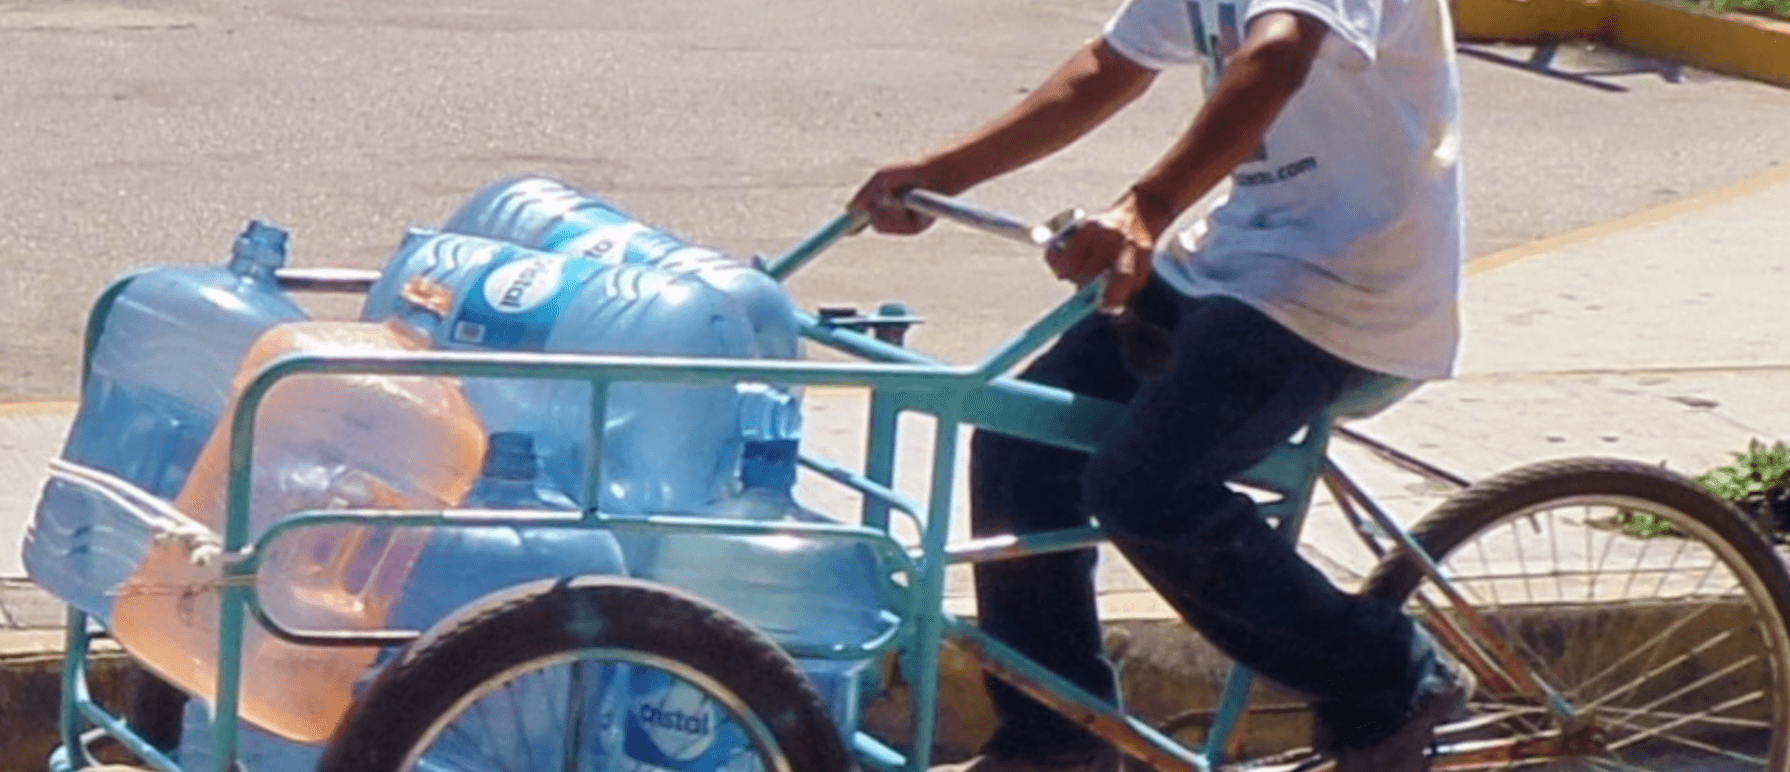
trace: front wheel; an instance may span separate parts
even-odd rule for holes
[[[1477,483],[1423,519],[1411,532],[1464,600],[1487,618],[1490,635],[1467,630],[1458,611],[1408,554],[1396,551],[1378,566],[1363,589],[1367,594],[1405,602],[1479,677],[1480,689],[1471,702],[1473,720],[1456,727],[1452,754],[1445,749],[1435,769],[1658,770],[1713,772],[1790,769],[1790,630],[1790,577],[1772,547],[1741,513],[1680,476],[1648,465],[1609,459],[1573,459],[1533,465]],[[1501,643],[1522,667],[1505,669],[1489,663],[1487,639]]]
[[[852,762],[823,702],[794,665],[774,644],[723,610],[686,594],[644,582],[606,577],[539,582],[494,594],[453,615],[405,649],[366,689],[334,736],[319,766],[320,772],[459,772],[659,770],[691,772],[847,772]]]

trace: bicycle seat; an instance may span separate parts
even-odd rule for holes
[[[1327,411],[1332,420],[1359,419],[1370,417],[1388,408],[1420,386],[1422,381],[1384,374],[1376,374],[1373,378],[1340,397]]]
[[[1332,424],[1339,420],[1366,418],[1386,409],[1421,385],[1421,381],[1383,374],[1378,375],[1347,392],[1297,434],[1281,444],[1255,466],[1234,477],[1230,481],[1277,494],[1279,499],[1261,504],[1261,514],[1289,534],[1296,531],[1309,503],[1312,488],[1323,466]]]

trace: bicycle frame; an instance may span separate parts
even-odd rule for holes
[[[282,638],[317,645],[395,645],[414,639],[414,631],[308,631],[288,629],[268,617],[255,594],[254,577],[271,543],[298,530],[349,520],[366,525],[446,527],[503,524],[530,527],[680,528],[719,533],[786,533],[863,540],[910,579],[897,600],[902,622],[879,639],[798,653],[804,656],[857,657],[898,649],[913,687],[913,751],[905,755],[861,731],[851,741],[863,762],[880,769],[919,772],[928,767],[936,729],[940,645],[947,637],[972,653],[986,669],[1097,731],[1127,752],[1161,769],[1208,771],[1217,767],[1246,707],[1250,675],[1238,669],[1227,684],[1207,746],[1196,753],[941,610],[946,566],[1093,546],[1104,539],[1095,527],[948,544],[960,432],[965,424],[1086,452],[1097,446],[1118,405],[1006,377],[1020,361],[1092,311],[1100,284],[1085,287],[977,364],[959,368],[804,314],[801,331],[808,338],[870,361],[859,365],[801,361],[426,352],[362,356],[291,355],[271,363],[245,386],[231,423],[226,522],[221,544],[222,579],[215,751],[222,772],[236,757],[244,634],[250,616]],[[805,455],[803,465],[863,494],[862,526],[745,523],[679,516],[620,517],[589,508],[582,515],[494,520],[435,512],[323,511],[293,514],[251,541],[248,524],[256,415],[266,394],[285,377],[330,373],[579,380],[592,383],[592,439],[584,501],[600,501],[601,431],[608,385],[618,381],[699,384],[768,381],[798,386],[836,385],[867,389],[871,393],[866,467],[861,473]],[[1241,480],[1280,496],[1263,511],[1288,538],[1297,538],[1316,479],[1322,478],[1359,534],[1375,550],[1384,536],[1415,551],[1415,543],[1322,454],[1332,426],[1328,414]],[[51,761],[54,772],[82,766],[82,720],[114,736],[152,765],[173,772],[180,768],[91,699],[85,683],[90,636],[86,614],[70,610],[61,723],[63,747]],[[923,506],[894,491],[898,417],[905,412],[933,416],[931,484]],[[841,214],[764,269],[781,280],[864,224],[858,216]],[[363,293],[375,276],[357,271],[283,271],[282,284],[311,291]],[[1455,597],[1459,618],[1434,614],[1450,647],[1479,653],[1490,624]],[[1537,677],[1506,651],[1488,651],[1471,666],[1550,695]],[[103,292],[90,320],[87,349],[89,358],[108,307],[130,276]],[[1521,750],[1529,759],[1544,749],[1507,743],[1501,748],[1460,747],[1468,759],[1496,758]],[[921,542],[910,552],[890,535],[894,512],[917,525]],[[1431,561],[1424,568],[1441,587],[1449,586]],[[1008,232],[1037,242],[1038,229]]]

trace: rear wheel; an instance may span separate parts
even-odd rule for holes
[[[324,772],[571,770],[599,772],[643,765],[665,769],[712,769],[727,772],[846,772],[852,762],[824,705],[793,663],[772,643],[723,610],[681,592],[634,580],[588,577],[561,582],[540,582],[496,594],[451,617],[409,647],[373,681],[339,729],[318,768]]]
[[[1603,770],[1786,771],[1790,725],[1790,578],[1771,546],[1740,512],[1682,477],[1654,467],[1620,460],[1574,459],[1531,465],[1476,484],[1423,519],[1411,532],[1462,596],[1490,622],[1494,635],[1450,634],[1462,617],[1407,553],[1393,552],[1370,576],[1364,592],[1406,601],[1479,677],[1480,689],[1472,699],[1473,721],[1455,728],[1456,754],[1437,759],[1436,768]],[[1500,641],[1571,709],[1569,719],[1550,709],[1552,699],[1526,683],[1523,674],[1484,664],[1489,646],[1462,642],[1462,638]]]

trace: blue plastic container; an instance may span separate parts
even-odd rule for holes
[[[391,625],[407,629],[423,629],[490,592],[539,579],[592,575],[626,575],[624,558],[614,535],[603,529],[491,527],[451,527],[435,529],[391,614]],[[482,474],[463,504],[468,509],[558,511],[577,512],[577,504],[537,479],[538,467],[531,436],[519,433],[492,433]]]
[[[690,275],[740,301],[752,326],[757,349],[762,356],[774,358],[800,358],[800,340],[793,301],[780,283],[756,268],[724,253],[692,244],[675,235],[644,223],[603,198],[555,180],[534,175],[501,179],[483,188],[444,223],[442,231],[488,237],[542,250],[584,256],[601,262],[641,264]]]
[[[435,529],[390,614],[390,624],[397,629],[425,629],[486,594],[529,581],[583,575],[624,575],[623,556],[613,534],[599,529],[529,529],[499,526]],[[505,695],[514,709],[498,715],[468,714],[431,754],[447,769],[480,769],[450,763],[456,752],[478,759],[477,748],[454,746],[456,735],[487,748],[515,748],[524,742],[542,758],[558,758],[566,729],[550,720],[564,713],[566,678],[563,668],[517,684]],[[481,475],[464,502],[464,508],[483,510],[574,511],[578,508],[567,497],[541,486],[532,441],[526,434],[498,433],[491,435]],[[240,737],[239,759],[247,771],[299,772],[316,768],[323,745],[290,742],[244,724]],[[181,758],[183,766],[195,770],[211,769],[213,729],[208,707],[194,699],[186,709]],[[589,690],[600,723],[612,723],[614,702],[605,686]],[[591,748],[592,758],[603,758],[618,742],[611,738],[606,746]]]
[[[361,318],[372,321],[396,316],[430,336],[437,348],[704,357],[750,358],[755,355],[750,327],[735,299],[688,276],[635,265],[607,264],[573,256],[542,252],[474,236],[412,232],[368,295]],[[605,418],[602,507],[615,512],[689,512],[730,491],[744,441],[740,424],[744,404],[756,399],[751,388],[618,382],[611,390]],[[489,430],[532,434],[550,485],[582,503],[585,486],[585,451],[588,447],[590,391],[587,384],[523,379],[466,379],[465,388]]]
[[[576,255],[607,263],[640,264],[691,276],[740,302],[750,323],[757,353],[766,358],[800,358],[802,349],[794,301],[780,283],[755,267],[716,250],[692,244],[678,236],[642,222],[608,200],[565,183],[541,176],[521,176],[497,180],[483,188],[449,218],[441,230],[493,238],[547,251]],[[750,442],[798,442],[802,424],[799,389],[779,384],[764,392],[765,398],[750,404],[741,420],[745,442]]]
[[[264,331],[280,323],[302,320],[308,315],[279,288],[273,272],[287,261],[287,234],[275,226],[255,220],[236,240],[231,260],[225,266],[185,266],[150,269],[131,278],[104,318],[77,414],[61,457],[111,473],[165,500],[177,494],[230,397],[232,377],[250,344]],[[23,560],[33,580],[77,608],[109,622],[114,602],[110,593],[139,566],[152,536],[143,521],[86,489],[53,479],[46,487],[24,539]]]
[[[815,650],[871,642],[892,627],[895,618],[886,611],[885,584],[872,549],[860,542],[791,535],[735,536],[695,533],[666,533],[655,537],[642,549],[629,551],[635,576],[681,588],[730,610],[786,648]],[[777,461],[759,464],[749,460],[743,475],[745,490],[708,508],[703,515],[758,522],[832,523],[832,519],[804,508],[792,499]],[[857,726],[861,678],[871,661],[867,658],[817,658],[797,658],[797,663],[826,702],[847,737]]]
[[[657,669],[625,668],[626,678],[622,690],[620,749],[607,768],[619,772],[763,772],[761,763],[740,726],[719,706],[698,689]]]

